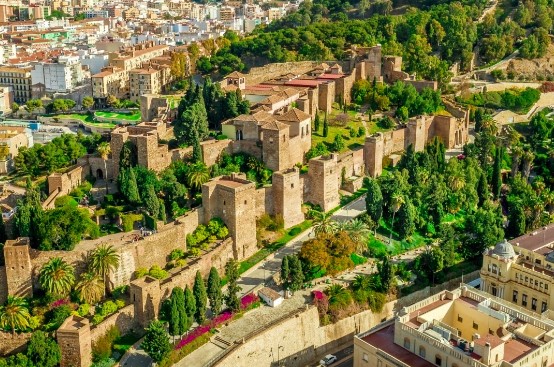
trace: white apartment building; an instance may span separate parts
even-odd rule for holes
[[[80,61],[82,65],[87,67],[92,75],[96,74],[101,72],[102,68],[108,66],[109,62],[109,54],[102,51],[95,50],[97,49],[92,48],[87,50],[78,50],[78,54]]]
[[[84,81],[84,75],[79,57],[80,56],[60,56],[57,62],[53,63],[35,63],[31,73],[32,85],[39,84],[44,84],[46,92],[71,92]]]
[[[108,11],[106,10],[87,10],[83,12],[85,16],[85,18],[89,19],[92,18],[108,18],[109,16]]]
[[[0,64],[4,64],[5,63],[11,58],[15,58],[16,56],[16,45],[5,40],[0,40]]]

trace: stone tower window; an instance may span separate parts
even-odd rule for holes
[[[283,135],[283,142],[287,141],[286,140],[286,135]]]
[[[223,205],[226,205],[226,201],[223,201]]]
[[[247,200],[246,201],[245,199],[244,204],[247,205]]]
[[[291,189],[295,188],[294,187],[294,183],[291,183]]]

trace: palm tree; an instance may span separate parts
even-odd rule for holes
[[[351,284],[353,290],[368,289],[369,289],[371,282],[371,277],[367,275],[357,275],[354,279]]]
[[[23,330],[30,327],[29,321],[31,317],[29,312],[27,303],[24,298],[12,296],[8,296],[7,302],[4,306],[0,307],[0,328],[9,328],[14,335],[16,329]]]
[[[523,151],[521,147],[520,146],[516,146],[512,148],[512,158],[511,173],[511,177],[514,178],[517,173],[518,173],[522,155],[523,155]]]
[[[104,163],[104,167],[106,186],[106,193],[108,193],[108,179],[107,164],[107,160],[111,151],[110,145],[106,142],[103,142],[98,145],[97,150]]]
[[[102,278],[107,289],[109,285],[109,274],[119,266],[120,257],[116,250],[110,245],[102,244],[92,251],[90,255],[89,270],[94,274]],[[105,295],[105,288],[104,293]]]
[[[79,299],[83,302],[90,304],[94,304],[98,302],[102,297],[105,289],[105,285],[101,278],[98,275],[88,272],[81,275],[80,281],[76,284],[75,288],[79,295]]]
[[[314,218],[313,225],[314,232],[316,236],[322,234],[328,234],[336,232],[337,228],[337,223],[332,218],[332,214],[330,213],[321,212],[316,210],[311,210],[310,215]]]
[[[345,224],[342,227],[345,232],[347,232],[350,237],[357,245],[356,252],[361,255],[367,249],[366,245],[366,241],[371,231],[369,227],[365,222],[360,219],[356,218],[346,222],[342,222]]]
[[[349,294],[346,288],[339,284],[331,284],[325,291],[329,298],[329,304],[336,304],[349,303]]]
[[[192,188],[196,190],[200,189],[202,185],[210,179],[210,174],[208,169],[205,164],[201,162],[198,162],[191,165],[190,166],[186,177],[188,185]]]
[[[401,194],[396,193],[392,196],[391,201],[391,209],[393,213],[391,224],[389,241],[389,245],[392,241],[392,235],[394,223],[395,215],[399,210],[404,203],[404,198]]]
[[[48,293],[60,296],[64,296],[68,295],[75,281],[74,268],[70,265],[60,258],[52,258],[40,269],[39,276],[39,282],[42,288]]]
[[[533,161],[535,157],[532,151],[525,151],[522,157],[523,161],[522,166],[522,173],[524,178],[528,180],[531,170]]]

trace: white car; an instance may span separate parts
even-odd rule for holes
[[[321,366],[328,366],[337,361],[337,357],[333,355],[329,354],[330,355],[327,355],[319,362]]]

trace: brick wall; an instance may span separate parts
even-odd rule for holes
[[[107,318],[99,324],[95,326],[91,327],[90,334],[92,344],[99,338],[106,334],[106,333],[112,326],[116,326],[119,330],[122,336],[123,335],[133,331],[140,332],[138,323],[135,321],[134,306],[133,304],[126,306]]]
[[[307,72],[313,69],[320,64],[320,62],[310,61],[303,61],[301,62],[273,63],[260,67],[253,67],[245,77],[247,86],[255,85],[276,77],[292,72],[299,75]]]
[[[202,142],[201,146],[203,158],[203,162],[209,167],[216,163],[224,152],[229,154],[231,150],[230,146],[233,142],[229,139],[224,140],[210,140]]]
[[[33,333],[18,333],[14,334],[0,331],[0,356],[4,356],[24,351],[27,343],[30,339]]]

